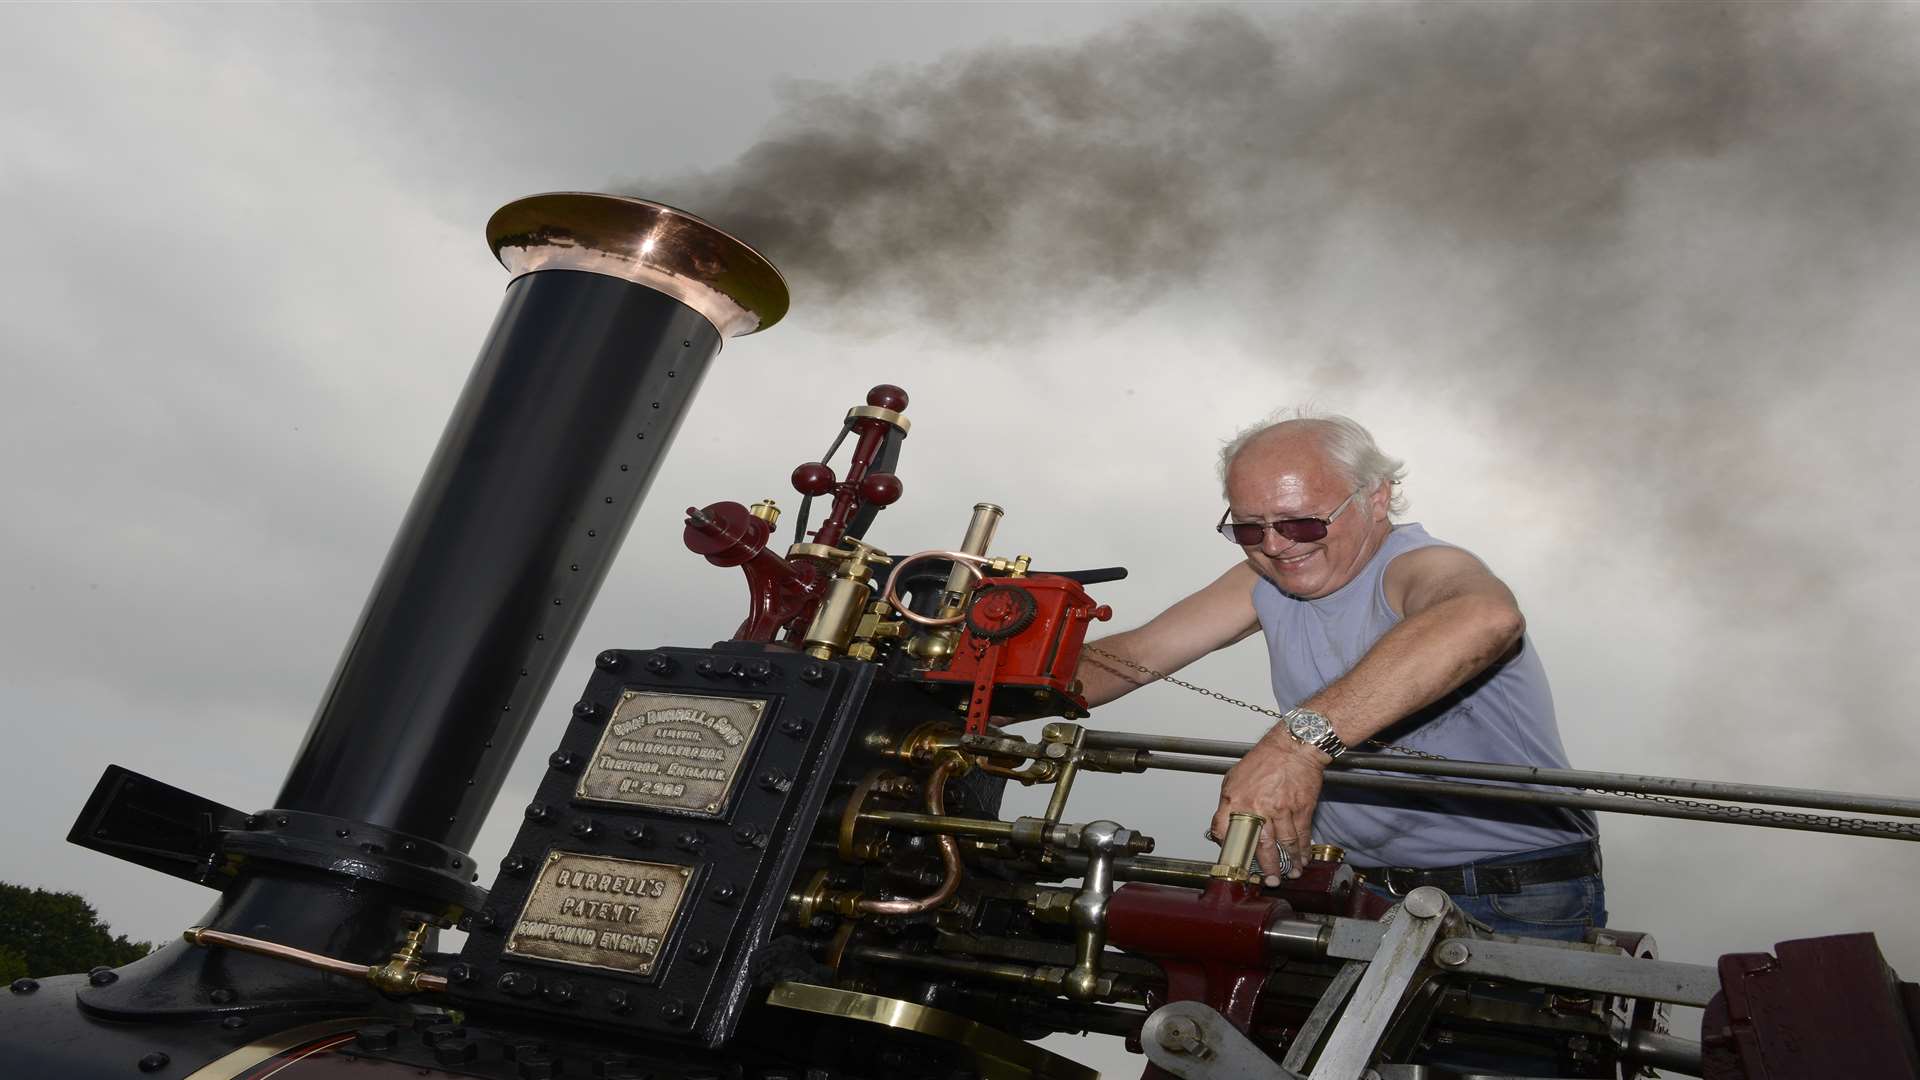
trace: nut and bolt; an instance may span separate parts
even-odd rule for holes
[[[1471,957],[1470,946],[1464,941],[1456,939],[1443,942],[1435,952],[1435,962],[1442,967],[1456,968],[1465,964]]]

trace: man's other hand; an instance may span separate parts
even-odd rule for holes
[[[1324,768],[1331,759],[1283,734],[1262,739],[1228,772],[1223,780],[1219,805],[1211,825],[1213,835],[1225,836],[1232,813],[1251,813],[1265,820],[1257,849],[1262,866],[1271,866],[1276,845],[1292,858],[1288,877],[1298,877],[1309,858],[1312,821],[1322,787]],[[1267,885],[1279,885],[1279,876],[1268,873]]]

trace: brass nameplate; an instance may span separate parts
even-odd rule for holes
[[[646,976],[652,972],[686,892],[691,867],[551,851],[506,942],[506,954]]]
[[[574,792],[576,799],[712,814],[720,811],[737,780],[746,753],[765,710],[765,700],[690,695],[625,690]]]

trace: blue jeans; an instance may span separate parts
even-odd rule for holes
[[[1585,842],[1482,860],[1466,867],[1466,893],[1450,897],[1459,910],[1498,933],[1581,942],[1588,930],[1606,925],[1605,887],[1600,873],[1561,881],[1526,884],[1516,893],[1477,893],[1472,868],[1480,866],[1497,866],[1576,853],[1587,847]],[[1396,904],[1400,898],[1369,882],[1366,888]]]

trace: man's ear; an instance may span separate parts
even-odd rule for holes
[[[1389,516],[1393,485],[1391,481],[1383,480],[1377,483],[1375,489],[1367,495],[1367,500],[1371,518],[1376,521],[1386,520]]]

